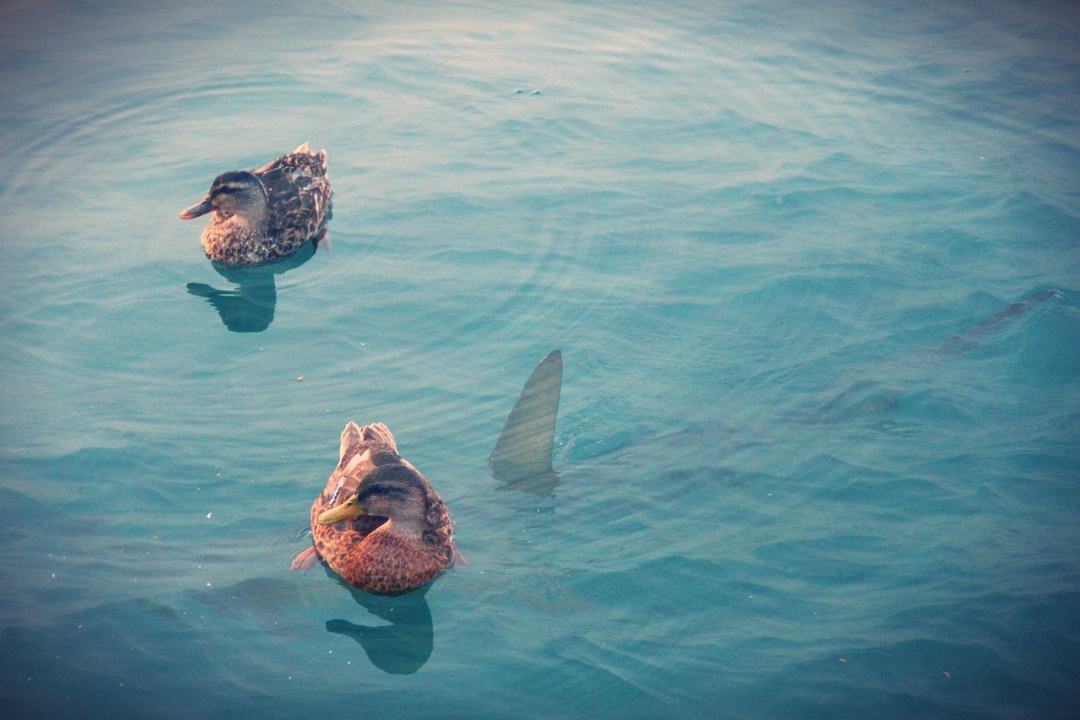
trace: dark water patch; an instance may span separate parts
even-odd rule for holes
[[[140,715],[149,706],[155,706],[163,717],[181,717],[193,711],[206,713],[235,697],[239,688],[224,678],[215,648],[172,608],[144,600],[134,600],[107,604],[64,618],[45,628],[7,628],[2,632],[3,694],[11,708],[32,717],[108,717]],[[169,699],[189,688],[194,681],[202,691],[186,699],[184,708],[174,705]],[[64,677],[62,687],[49,682],[49,677]]]
[[[276,276],[298,267],[311,259],[317,249],[315,243],[309,243],[294,255],[280,262],[256,268],[230,269],[215,263],[210,264],[223,277],[238,286],[234,289],[222,290],[203,283],[187,283],[187,293],[205,298],[218,313],[224,325],[232,332],[260,332],[268,328],[273,321],[277,299]]]
[[[354,600],[372,614],[389,623],[382,625],[358,624],[339,618],[326,621],[326,631],[347,637],[360,644],[372,664],[384,672],[397,675],[408,675],[418,672],[430,658],[434,647],[434,632],[431,611],[425,597],[428,587],[397,597],[391,598],[376,596],[350,589]]]

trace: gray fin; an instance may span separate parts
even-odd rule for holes
[[[551,473],[554,435],[561,390],[563,365],[560,350],[554,350],[536,367],[525,384],[508,417],[489,460],[490,465],[497,479],[504,482],[512,482]]]

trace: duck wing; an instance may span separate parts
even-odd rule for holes
[[[297,246],[307,240],[325,235],[325,225],[331,205],[332,193],[327,176],[327,158],[325,149],[316,153],[301,151],[283,156],[253,171],[266,189],[268,200],[270,232],[286,246]],[[297,150],[306,150],[306,144]]]

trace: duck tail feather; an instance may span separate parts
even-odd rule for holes
[[[363,431],[354,421],[349,420],[342,431],[339,452],[339,462],[345,458],[346,452],[363,439]]]

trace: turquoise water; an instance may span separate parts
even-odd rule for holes
[[[5,247],[0,304],[0,700],[8,717],[1066,718],[1080,715],[1080,252],[1080,29],[1069,5],[798,3],[544,5],[300,3],[249,10],[232,4],[7,3],[0,13],[0,217]],[[443,576],[425,593],[387,600],[352,593],[321,570],[291,575],[288,561],[306,545],[307,508],[335,465],[339,433],[347,420],[384,421],[448,503],[469,567]],[[328,149],[335,200],[331,250],[273,269],[222,277],[200,253],[200,223],[176,220],[221,171],[254,167],[306,141]],[[554,449],[557,481],[528,493],[494,479],[486,461],[526,376],[555,347],[566,367]]]

